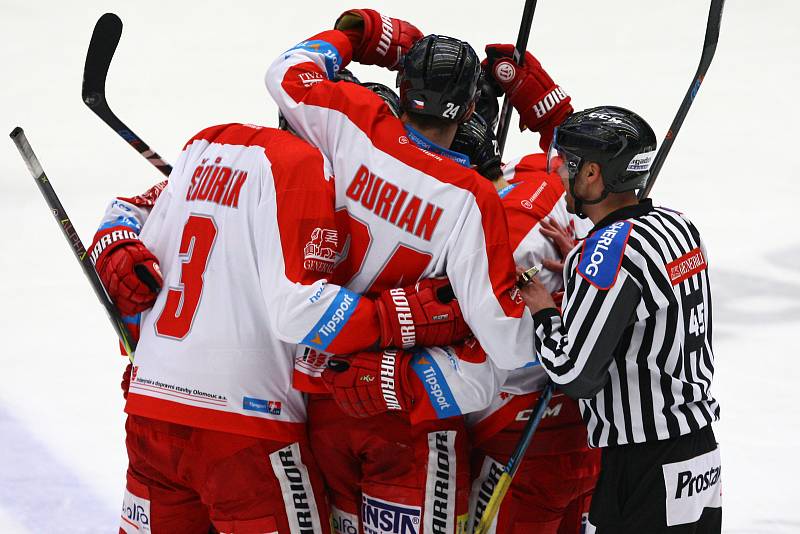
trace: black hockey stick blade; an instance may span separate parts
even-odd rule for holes
[[[724,0],[712,0],[710,7],[702,52],[698,68],[690,86],[680,105],[677,113],[671,124],[663,142],[654,159],[650,169],[650,176],[646,185],[639,193],[638,197],[640,200],[648,197],[667,156],[696,96],[713,59],[719,38],[721,19],[724,6]]]
[[[17,127],[9,134],[18,149],[40,191],[61,229],[84,273],[92,286],[96,296],[106,310],[108,316],[131,362],[133,361],[136,342],[124,323],[119,311],[115,308],[107,294],[80,238],[29,143],[22,128]]]
[[[517,64],[522,65],[527,47],[537,0],[526,0],[524,8],[519,31],[515,47],[514,59]],[[499,155],[502,158],[510,124],[512,109],[509,97],[505,95],[498,123],[496,135],[498,141]]]
[[[121,37],[122,27],[122,21],[118,16],[112,13],[105,13],[96,23],[89,45],[84,69],[82,89],[82,98],[85,104],[102,120],[164,175],[168,177],[172,169],[171,165],[167,163],[156,153],[150,149],[148,145],[114,114],[107,102],[105,87],[108,70]]]

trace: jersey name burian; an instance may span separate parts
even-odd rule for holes
[[[372,211],[378,216],[406,231],[429,242],[443,212],[442,208],[430,203],[424,202],[418,197],[384,179],[373,174],[365,165],[361,165],[345,192],[349,198],[360,203],[367,209]]]

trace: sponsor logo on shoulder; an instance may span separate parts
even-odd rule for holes
[[[666,269],[672,285],[676,285],[686,280],[692,276],[706,269],[707,265],[703,254],[701,248],[696,248],[666,265]]]
[[[699,519],[704,509],[721,507],[721,464],[719,448],[685,461],[662,465],[666,494],[666,513],[667,525],[671,526],[695,522]]]
[[[614,284],[621,266],[626,244],[633,225],[628,221],[618,221],[604,228],[599,229],[585,240],[581,254],[581,259],[577,269],[579,274],[597,288],[604,290],[611,288]]]
[[[320,83],[326,79],[323,75],[317,72],[302,72],[298,74],[299,81],[300,80],[304,87],[309,87],[314,85]]]
[[[420,534],[421,507],[406,505],[378,499],[362,493],[362,503],[361,510],[362,526],[364,534]]]

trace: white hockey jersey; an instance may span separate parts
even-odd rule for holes
[[[325,32],[285,52],[268,68],[266,86],[293,130],[319,148],[333,166],[336,185],[336,214],[341,243],[346,243],[332,280],[358,293],[370,294],[430,277],[448,276],[467,323],[499,368],[515,369],[533,362],[531,317],[516,293],[516,276],[505,218],[498,196],[488,182],[442,153],[440,149],[395,118],[382,100],[368,89],[355,84],[331,82],[334,72],[351,60],[351,45],[345,34],[335,31]],[[334,352],[308,338],[303,343],[317,350]]]
[[[340,338],[354,341],[344,350],[363,350],[375,340],[380,329],[372,301],[329,282],[340,242],[335,224],[333,192],[330,168],[318,150],[288,132],[248,125],[232,124],[207,128],[188,141],[167,183],[155,189],[162,192],[150,211],[155,195],[113,201],[102,225],[141,229],[140,239],[159,259],[165,283],[153,307],[141,315],[141,331],[126,409],[128,413],[199,427],[292,442],[304,436],[305,406],[302,394],[291,387],[295,345],[317,328],[341,317],[350,318],[346,327],[333,327]]]

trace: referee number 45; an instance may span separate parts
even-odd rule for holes
[[[704,304],[702,302],[691,308],[689,322],[689,333],[696,336],[705,334],[705,321]]]

